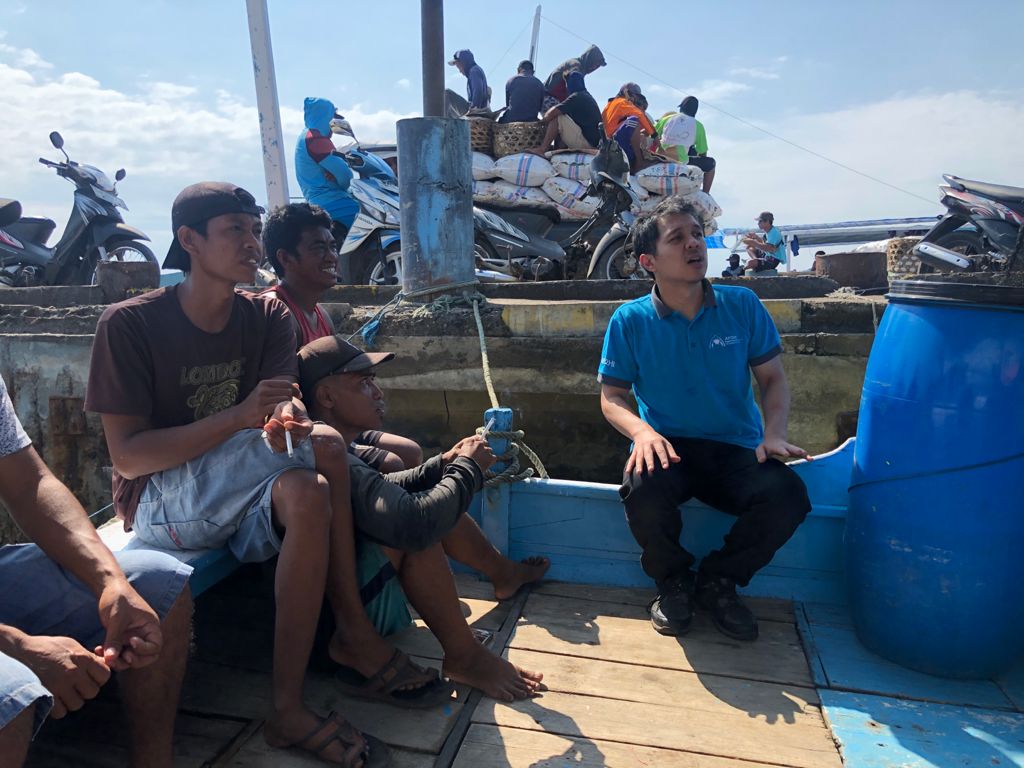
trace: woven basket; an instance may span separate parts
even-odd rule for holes
[[[913,247],[920,241],[921,237],[890,238],[887,249],[887,269],[890,280],[917,274],[920,266],[920,258],[912,253]]]
[[[493,152],[495,159],[509,155],[523,152],[528,149],[539,145],[544,137],[545,129],[544,123],[539,121],[527,122],[498,123],[494,125]]]
[[[470,141],[471,151],[481,152],[490,155],[492,149],[495,124],[493,120],[486,118],[468,118],[470,129]]]

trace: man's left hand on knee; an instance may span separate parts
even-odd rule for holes
[[[774,456],[783,459],[788,459],[792,458],[799,459],[814,460],[807,451],[781,438],[778,438],[766,436],[762,442],[756,447],[755,452],[757,459],[759,463],[764,463],[769,457]]]

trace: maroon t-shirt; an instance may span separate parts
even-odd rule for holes
[[[297,379],[296,340],[293,324],[282,301],[236,290],[230,319],[222,331],[210,334],[193,325],[180,306],[175,286],[153,291],[110,306],[99,319],[93,344],[85,408],[92,413],[145,416],[154,430],[188,424],[238,404],[248,396],[260,380],[287,376]],[[113,471],[113,494],[115,511],[130,530],[139,498],[150,476],[128,480]]]

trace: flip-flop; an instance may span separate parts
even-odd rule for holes
[[[367,677],[351,667],[338,665],[335,675],[336,686],[343,692],[354,697],[384,702],[405,708],[429,708],[443,704],[450,699],[455,689],[454,684],[443,678],[434,670],[423,667],[415,663],[402,651],[396,649],[389,661],[372,676]],[[420,683],[417,688],[406,689],[401,687]]]
[[[358,731],[336,712],[332,712],[318,721],[318,725],[303,738],[281,748],[298,750],[307,753],[332,764],[337,764],[326,759],[324,752],[337,740],[345,749],[347,759],[339,764],[344,768],[354,768],[358,759],[362,759],[362,768],[386,768],[390,763],[391,752],[386,744],[375,737]],[[361,735],[365,745],[360,752],[349,755],[348,752],[355,747]]]

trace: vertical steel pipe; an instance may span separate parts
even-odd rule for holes
[[[445,77],[444,68],[445,64],[443,18],[443,0],[421,0],[421,41],[423,96],[423,113],[425,117],[441,117],[444,113],[444,85]]]

